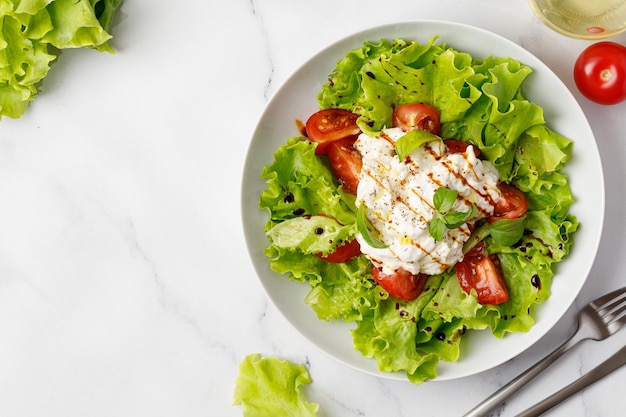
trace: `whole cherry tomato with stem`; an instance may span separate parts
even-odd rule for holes
[[[575,63],[573,74],[576,85],[582,94],[590,100],[603,105],[613,105],[626,100],[626,47],[614,42],[605,41],[593,44],[586,48],[579,56]]]

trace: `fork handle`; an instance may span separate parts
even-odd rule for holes
[[[587,337],[582,335],[581,332],[576,332],[573,336],[541,360],[504,386],[464,415],[464,417],[484,417],[491,411],[501,404],[525,385],[536,376],[552,364],[564,353],[579,342]]]
[[[626,364],[626,347],[622,347],[619,351],[583,376],[562,389],[543,400],[537,404],[516,416],[517,417],[538,417],[562,401],[568,398],[582,389],[595,382],[617,369]]]

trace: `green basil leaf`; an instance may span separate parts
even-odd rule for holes
[[[433,238],[437,241],[442,241],[445,232],[446,225],[445,221],[440,217],[434,217],[429,224],[429,232]]]
[[[443,215],[443,217],[445,224],[448,229],[453,229],[457,228],[466,223],[469,213],[461,212],[451,212]]]
[[[450,212],[443,215],[444,220],[448,229],[454,229],[459,227],[470,220],[475,217],[477,210],[475,206],[476,205],[472,205],[470,211],[466,212]]]
[[[441,213],[447,213],[453,206],[456,200],[458,194],[458,190],[452,190],[446,187],[439,187],[435,192],[433,198],[433,204],[435,209]]]
[[[491,228],[491,224],[486,222],[475,229],[468,240],[465,243],[463,247],[463,254],[466,254],[474,247],[488,236],[489,236]]]
[[[498,220],[490,224],[486,222],[478,228],[476,228],[470,237],[465,243],[463,247],[463,253],[466,254],[481,241],[485,239],[486,237],[491,236],[495,243],[502,246],[511,246],[518,242],[521,238],[523,236],[525,224],[525,217],[514,219],[504,219]]]
[[[398,158],[402,161],[414,150],[426,143],[431,141],[440,139],[438,136],[423,130],[412,130],[407,133],[398,139],[395,146]]]
[[[362,202],[357,209],[356,217],[356,221],[357,229],[362,236],[366,243],[373,248],[382,249],[388,247],[384,243],[379,240],[374,234],[373,226],[372,226],[370,221],[367,219],[365,211],[365,206]]]
[[[525,217],[514,219],[502,219],[496,221],[490,225],[490,234],[496,244],[504,246],[512,246],[520,240],[524,233]]]
[[[464,223],[468,213],[462,212],[450,212],[443,215],[443,218],[448,229],[453,229],[458,227]]]

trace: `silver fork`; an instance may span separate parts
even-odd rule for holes
[[[547,356],[486,399],[463,416],[466,417],[483,417],[520,389],[527,383],[553,363],[563,354],[581,341],[587,339],[602,340],[615,333],[626,324],[626,286],[607,294],[593,301],[584,307],[578,314],[578,329],[569,339]]]

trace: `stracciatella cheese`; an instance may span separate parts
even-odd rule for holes
[[[437,241],[429,234],[429,223],[434,214],[433,195],[440,186],[459,191],[457,199],[452,211],[469,212],[473,203],[477,208],[476,215],[469,223],[492,214],[500,193],[497,187],[499,179],[498,172],[490,162],[478,159],[470,145],[464,153],[448,153],[443,140],[435,140],[417,148],[403,161],[399,160],[395,150],[395,143],[404,133],[400,128],[382,130],[375,138],[362,133],[354,144],[362,156],[363,163],[357,193],[357,207],[364,204],[366,216],[385,248],[374,248],[367,244],[361,235],[356,234],[362,251],[375,265],[383,268],[383,272],[390,273],[402,268],[414,274],[423,273],[430,275],[441,273],[462,259],[462,246],[472,234],[467,223],[455,229],[447,229],[442,240]]]

